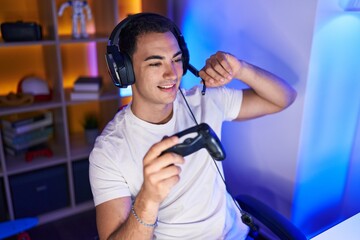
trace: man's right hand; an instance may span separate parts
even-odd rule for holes
[[[146,201],[146,205],[152,205],[148,207],[154,208],[158,208],[161,202],[167,197],[173,186],[179,182],[181,169],[178,164],[184,164],[184,158],[178,154],[172,153],[160,154],[165,150],[177,144],[179,139],[175,136],[165,138],[161,141],[153,145],[149,150],[145,156],[143,160],[143,167],[144,181],[141,189],[137,198],[139,200],[140,197],[142,202]]]

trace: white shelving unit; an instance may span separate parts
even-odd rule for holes
[[[30,74],[35,74],[46,80],[52,91],[52,100],[48,102],[34,103],[27,106],[6,107],[0,106],[0,119],[15,114],[45,110],[53,112],[54,122],[54,135],[49,144],[53,152],[53,157],[39,157],[30,162],[26,162],[23,155],[15,156],[7,155],[4,150],[3,139],[0,131],[0,221],[5,221],[27,216],[28,214],[38,216],[41,224],[92,208],[93,204],[92,199],[85,196],[84,189],[89,190],[87,174],[88,155],[92,147],[86,144],[83,132],[78,131],[79,120],[75,113],[90,109],[96,109],[102,128],[109,121],[122,103],[117,90],[113,85],[108,75],[104,56],[109,35],[116,24],[123,18],[132,12],[126,8],[126,4],[140,4],[140,11],[156,11],[165,15],[168,10],[168,2],[164,0],[147,1],[95,0],[88,1],[92,11],[93,18],[88,25],[90,36],[86,39],[71,39],[71,9],[67,9],[62,17],[57,17],[57,11],[64,0],[1,0],[0,23],[21,20],[25,22],[36,22],[42,26],[43,40],[39,41],[13,42],[0,41],[0,95],[4,95],[10,91],[16,91],[16,87],[21,78]],[[69,97],[69,90],[76,77],[82,75],[91,75],[102,76],[104,87],[101,97],[97,100],[80,102],[71,101]],[[81,182],[86,185],[80,187]],[[63,195],[52,194],[58,192]],[[60,207],[58,202],[64,203]],[[39,206],[33,204],[38,202]]]

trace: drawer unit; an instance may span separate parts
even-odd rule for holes
[[[27,217],[31,217],[43,214],[55,210],[66,207],[70,205],[67,171],[65,164],[64,165],[48,168],[28,173],[11,176],[9,179],[13,202],[14,212],[15,218]]]
[[[5,194],[4,183],[2,178],[0,178],[0,222],[3,221],[5,221],[9,219],[8,213],[8,209],[7,207]]]
[[[88,159],[84,159],[79,161],[73,162],[73,177],[75,193],[75,200],[76,204],[77,204],[91,200],[93,199],[92,194],[90,186],[89,177],[89,163]]]

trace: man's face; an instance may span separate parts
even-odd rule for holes
[[[133,95],[133,101],[142,106],[151,107],[155,105],[165,105],[173,102],[176,96],[177,92],[183,72],[182,59],[182,54],[177,41],[173,34],[170,31],[165,33],[148,33],[138,37],[136,49],[133,55],[132,61],[136,80],[134,85],[132,85]]]

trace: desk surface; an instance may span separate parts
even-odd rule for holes
[[[352,217],[338,224],[324,232],[318,235],[311,239],[312,240],[337,240],[341,239],[352,240],[359,240],[360,238],[360,212]]]

